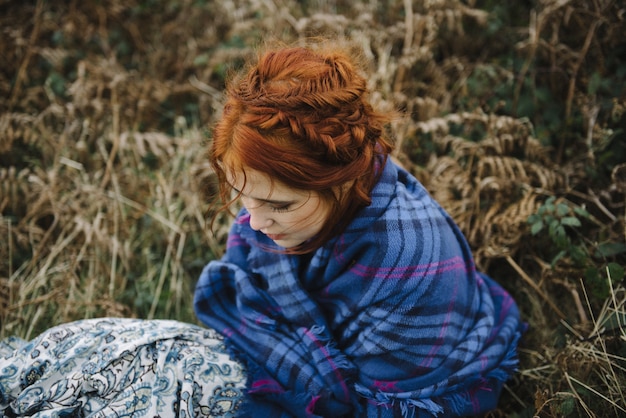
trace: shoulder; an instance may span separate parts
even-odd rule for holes
[[[371,195],[372,201],[370,205],[359,212],[351,226],[357,230],[366,230],[377,233],[389,232],[399,228],[408,229],[414,229],[416,224],[425,223],[432,224],[432,220],[446,218],[445,212],[416,178],[392,159],[388,159],[381,173],[378,181],[372,190]]]
[[[339,251],[353,251],[359,254],[377,254],[373,257],[380,263],[413,263],[417,259],[434,255],[441,256],[441,247],[447,247],[456,254],[459,246],[454,244],[457,238],[450,218],[437,202],[433,199],[422,184],[406,170],[389,160],[385,166],[378,182],[373,189],[371,205],[361,210],[337,242]]]

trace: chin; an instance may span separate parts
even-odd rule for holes
[[[297,246],[295,245],[290,241],[288,240],[274,240],[273,242],[277,245],[287,249],[290,248]]]
[[[273,240],[274,243],[286,249],[294,248],[295,247],[301,244],[304,241],[300,241],[289,239],[281,239],[277,240]]]

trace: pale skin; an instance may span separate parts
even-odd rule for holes
[[[330,205],[317,192],[292,188],[271,178],[265,174],[256,170],[247,168],[242,171],[236,171],[229,176],[228,181],[250,215],[250,227],[266,235],[278,245],[284,248],[293,248],[312,238],[319,233],[330,215]]]

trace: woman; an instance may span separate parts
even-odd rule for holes
[[[496,407],[502,384],[516,369],[516,343],[523,329],[515,302],[498,284],[475,270],[470,250],[459,229],[416,179],[388,158],[393,146],[382,134],[390,116],[374,111],[368,102],[366,81],[347,54],[323,44],[303,48],[279,48],[265,53],[229,85],[224,113],[215,130],[209,157],[217,174],[224,211],[240,200],[243,207],[234,221],[224,257],[207,264],[198,282],[194,299],[197,316],[209,329],[173,321],[147,321],[109,318],[76,322],[55,327],[30,342],[10,341],[0,344],[0,416],[141,416],[362,417],[416,417],[477,415]]]
[[[238,200],[243,206],[233,223],[224,257],[206,266],[196,287],[195,306],[198,319],[225,336],[227,346],[248,371],[247,410],[251,416],[343,417],[444,416],[476,415],[495,408],[504,381],[516,368],[516,345],[523,328],[515,302],[496,282],[476,271],[468,245],[457,226],[415,178],[388,158],[392,146],[382,133],[390,116],[374,111],[368,101],[366,80],[346,53],[325,45],[269,50],[228,86],[224,113],[216,127],[210,153],[211,162],[218,177],[221,196],[226,208]]]

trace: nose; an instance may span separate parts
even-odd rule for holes
[[[273,220],[265,214],[264,214],[262,210],[256,209],[248,209],[250,216],[250,226],[252,229],[257,231],[268,227],[272,225]]]

